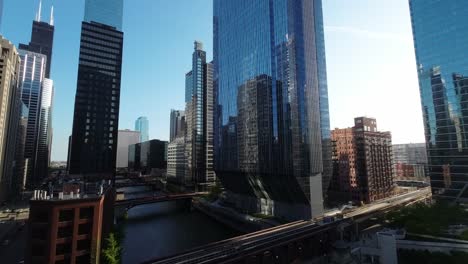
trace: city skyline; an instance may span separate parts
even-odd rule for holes
[[[423,142],[424,138],[418,88],[408,4],[408,0],[386,2],[361,0],[350,3],[340,0],[324,1],[325,36],[330,106],[331,128],[350,126],[353,116],[369,115],[378,119],[382,130],[391,130],[395,143]],[[171,108],[184,110],[184,75],[190,68],[190,63],[185,58],[191,54],[193,39],[204,41],[208,61],[212,59],[212,3],[208,0],[202,5],[184,1],[176,1],[166,4],[145,0],[139,0],[137,5],[124,4],[124,30],[128,37],[124,48],[120,129],[131,128],[136,117],[144,115],[151,120],[159,120],[150,124],[150,138],[169,140],[169,112]],[[77,71],[74,63],[78,58],[79,29],[83,14],[72,10],[83,10],[84,1],[69,3],[47,0],[43,0],[43,17],[48,19],[50,7],[54,3],[56,32],[52,73],[56,87],[55,109],[62,109],[54,115],[54,136],[52,160],[66,160],[68,137],[71,133],[71,123]],[[20,0],[16,1],[5,1],[2,31],[15,45],[28,39],[28,29],[37,9],[38,0]],[[148,67],[137,75],[136,65],[141,62]],[[398,105],[393,112],[388,110],[397,100]],[[355,100],[366,102],[353,107]],[[154,54],[144,56],[141,52],[150,51]],[[181,21],[177,17],[188,17],[194,18]],[[388,78],[390,72],[400,78]],[[200,30],[189,30],[193,25]],[[158,47],[159,51],[154,51],[154,44]],[[137,13],[141,13],[138,18],[133,19]],[[384,61],[384,65],[374,66]],[[395,21],[394,16],[402,18]],[[14,16],[20,12],[23,16]],[[143,37],[147,41],[142,44]],[[24,19],[29,15],[31,19]],[[406,96],[401,98],[403,92]]]

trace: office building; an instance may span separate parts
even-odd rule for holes
[[[399,180],[426,180],[427,160],[426,143],[411,143],[409,144],[394,144],[392,148],[393,148],[393,156],[394,164],[395,178]]]
[[[53,80],[50,79],[54,32],[54,28],[53,7],[51,8],[50,19],[49,23],[41,21],[42,1],[40,1],[38,11],[32,25],[31,39],[29,44],[20,44],[19,48],[22,59],[22,67],[21,71],[26,73],[21,91],[22,95],[22,101],[26,106],[29,111],[28,115],[28,122],[24,154],[24,160],[18,161],[19,164],[28,164],[26,174],[28,184],[35,185],[48,176],[48,169],[50,162],[50,156],[52,144],[52,114],[54,89]],[[19,148],[16,152],[23,152]],[[27,69],[24,67],[33,67]]]
[[[48,192],[36,190],[33,197],[30,201],[30,211],[28,223],[28,238],[25,256],[25,263],[100,263],[101,252],[113,224],[113,215],[115,195],[115,190],[106,184],[94,183],[86,185],[80,184],[64,184],[59,191]],[[96,188],[90,188],[90,185],[100,185]]]
[[[186,182],[190,182],[191,178],[186,179],[185,169],[187,161],[186,162],[185,147],[185,137],[177,137],[168,144],[167,161],[167,180],[174,183],[182,185],[186,185]]]
[[[418,74],[427,148],[429,173],[434,198],[452,201],[468,202],[468,125],[468,84],[468,62],[464,55],[468,47],[468,25],[465,14],[468,10],[468,2],[461,0],[448,1],[424,0],[409,0],[410,7]]]
[[[33,22],[32,27],[31,39],[29,44],[20,44],[19,49],[33,52],[45,55],[47,59],[45,70],[45,78],[50,78],[51,65],[52,61],[53,42],[54,34],[54,20],[53,7],[51,7],[50,15],[50,19],[49,23],[41,21],[42,4],[42,0],[40,0],[39,9]]]
[[[41,104],[41,97],[43,93],[47,57],[45,55],[25,50],[20,49],[19,52],[21,58],[20,75],[21,81],[20,85],[21,89],[21,99],[28,109],[28,120],[24,153],[24,158],[28,160],[26,185],[32,186],[39,183],[47,175],[36,175],[35,171],[38,152],[38,140],[40,132]]]
[[[184,137],[185,135],[185,112],[180,110],[175,110],[171,109],[170,120],[170,142],[171,142],[178,137]]]
[[[37,141],[37,153],[35,165],[35,175],[41,178],[46,178],[48,175],[48,171],[50,163],[51,152],[52,142],[52,106],[54,91],[54,85],[51,79],[44,78],[42,87],[41,100],[39,123],[39,131]]]
[[[165,141],[155,140],[148,141],[129,146],[129,169],[140,172],[144,175],[161,176],[165,176],[167,167],[167,158],[168,142]],[[131,164],[134,167],[130,167]]]
[[[215,176],[213,166],[213,108],[214,104],[213,89],[213,64],[206,62],[206,53],[201,42],[195,40],[194,45],[194,51],[192,57],[192,70],[186,74],[186,109],[185,113],[186,127],[186,154],[187,166],[185,172],[186,174],[187,184],[191,184],[199,190],[203,190],[211,186],[215,183]]]
[[[327,190],[331,169],[331,155],[324,36],[321,0],[235,1],[214,0],[214,95],[216,99],[215,112],[215,167],[216,175],[228,191],[229,202],[245,211],[262,213],[290,219],[308,219],[323,214],[323,200],[326,196],[323,190]]]
[[[0,123],[0,201],[5,201],[11,193],[14,172],[15,156],[15,151],[17,136],[16,130],[19,123],[20,100],[19,85],[19,74],[20,58],[17,49],[11,42],[0,35]]]
[[[121,30],[122,20],[122,0],[113,1],[97,0],[86,0],[85,5],[85,19],[82,23],[78,75],[73,124],[69,174],[85,174],[103,178],[113,177],[115,171],[116,161],[121,82],[123,39],[124,34]]]
[[[27,174],[29,163],[29,159],[24,159],[25,155],[24,155],[27,131],[28,119],[29,109],[24,103],[20,101],[21,108],[20,113],[19,122],[17,130],[17,139],[15,147],[15,167],[13,181],[13,189],[15,193],[19,193],[25,190],[26,184]]]
[[[353,201],[357,203],[368,203],[391,196],[394,190],[391,135],[390,132],[379,132],[377,129],[376,119],[364,117],[355,118],[355,126],[351,128],[340,129],[336,129],[331,132],[331,136],[333,149],[333,175],[330,187],[329,197],[331,201],[337,202],[338,201],[344,202]]]
[[[132,145],[136,144],[140,142],[140,132],[136,131],[128,130],[129,129],[125,130],[119,130],[118,133],[117,154],[117,158],[116,167],[119,168],[127,168],[128,166],[128,160],[129,146]]]
[[[149,122],[147,118],[148,117],[141,116],[143,117],[139,117],[135,122],[135,131],[141,132],[140,133],[140,142],[145,142],[149,140]]]
[[[141,167],[140,164],[141,144],[137,143],[139,144],[130,145],[128,148],[128,170],[132,172],[139,172]]]

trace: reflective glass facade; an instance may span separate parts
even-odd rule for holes
[[[87,22],[92,22],[92,21],[114,27],[119,30],[122,30],[123,12],[123,0],[85,0],[85,14],[84,21]]]
[[[135,123],[135,131],[139,131],[140,133],[140,142],[144,142],[149,140],[149,122],[147,118],[142,116],[137,119]]]
[[[206,53],[201,42],[194,41],[194,51],[192,55],[192,70],[186,74],[186,138],[186,149],[187,167],[185,172],[187,181],[195,184],[199,190],[204,190],[206,186],[214,184],[215,178],[213,167],[213,105],[214,101],[213,96],[213,68],[212,64],[206,62]]]
[[[442,199],[458,199],[468,201],[468,61],[466,57],[468,46],[468,2],[464,0],[441,1],[437,0],[411,0],[410,4],[420,89],[428,155],[429,169],[433,194]]]
[[[323,214],[323,190],[327,189],[331,171],[331,156],[325,57],[321,0],[261,0],[257,1],[243,0],[230,1],[214,0],[214,82],[216,103],[215,126],[215,173],[234,197],[233,202],[244,209],[291,218],[307,218]]]
[[[38,183],[41,179],[41,175],[35,175],[34,170],[37,158],[37,144],[40,130],[41,99],[47,59],[46,55],[19,49],[19,53],[21,58],[21,63],[19,75],[21,80],[21,101],[25,104],[29,111],[28,115],[24,155],[25,159],[29,160],[27,168],[27,184],[31,183],[32,184]]]
[[[54,87],[53,80],[44,78],[41,95],[41,101],[39,123],[39,130],[37,146],[37,158],[36,163],[35,174],[42,178],[47,177],[50,160],[52,141],[52,104],[54,91]]]

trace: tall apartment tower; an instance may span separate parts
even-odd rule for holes
[[[15,168],[14,166],[17,129],[19,122],[20,100],[19,85],[19,73],[20,57],[14,45],[9,41],[0,35],[0,110],[0,201],[6,200],[10,194],[13,186],[13,177]]]
[[[424,121],[429,173],[433,195],[439,199],[453,201],[468,202],[468,103],[468,62],[465,55],[468,45],[468,25],[465,14],[468,10],[468,2],[463,0],[441,1],[409,0],[410,7],[420,91]]]
[[[215,172],[228,192],[228,197],[234,205],[245,211],[256,212],[292,219],[309,219],[323,214],[324,192],[328,187],[331,169],[329,114],[322,9],[322,0],[232,1],[214,0],[214,78],[215,112]]]
[[[140,142],[145,142],[149,140],[149,122],[147,117],[143,116],[140,116],[135,122],[135,131],[139,131],[140,133]]]
[[[99,178],[112,178],[115,171],[119,114],[123,43],[122,20],[123,0],[110,1],[102,0],[85,0],[85,19],[82,23],[77,86],[75,102],[69,174],[93,175]]]
[[[214,184],[215,178],[213,167],[213,106],[214,102],[213,97],[213,68],[212,63],[206,63],[206,53],[203,49],[203,43],[196,41],[194,43],[194,51],[192,57],[192,70],[186,74],[186,125],[186,149],[187,167],[185,172],[187,181],[192,181],[195,187],[199,189],[204,189]]]
[[[333,149],[333,176],[329,195],[331,200],[345,202],[351,201],[368,203],[393,195],[393,174],[392,149],[391,136],[390,132],[379,132],[377,129],[376,119],[364,117],[355,118],[355,126],[351,128],[339,129],[333,130],[331,134]]]
[[[170,120],[170,143],[178,137],[184,137],[185,133],[185,112],[181,110],[175,110],[171,109]]]

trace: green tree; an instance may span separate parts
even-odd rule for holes
[[[121,258],[122,248],[119,243],[118,239],[114,233],[115,232],[111,232],[106,240],[107,241],[107,245],[106,249],[103,250],[103,254],[105,263],[110,264],[120,264],[121,262]]]

